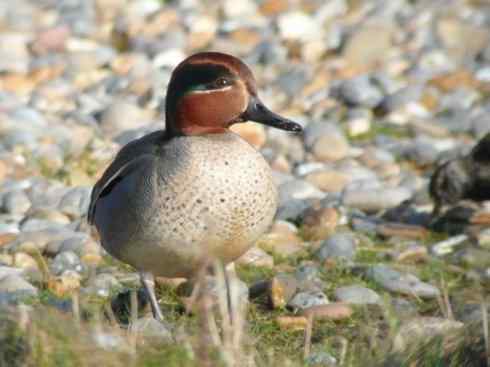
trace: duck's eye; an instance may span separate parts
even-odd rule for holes
[[[231,81],[229,79],[222,77],[215,80],[214,85],[218,88],[222,88],[231,85]]]

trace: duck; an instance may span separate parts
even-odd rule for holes
[[[437,219],[445,205],[453,205],[462,200],[467,200],[478,202],[490,200],[490,133],[486,133],[477,143],[468,154],[447,160],[437,166],[430,179],[429,190],[430,195],[434,202],[434,208],[432,214],[433,220]]]
[[[301,125],[269,110],[259,98],[256,81],[249,67],[239,59],[231,55],[217,52],[201,52],[188,57],[175,67],[168,84],[165,102],[165,129],[156,131],[133,141],[124,146],[93,187],[88,212],[88,222],[96,228],[102,247],[112,256],[138,270],[142,284],[148,295],[154,318],[160,321],[164,320],[155,293],[155,277],[182,278],[192,279],[210,258],[225,264],[232,262],[245,253],[271,225],[278,206],[278,194],[269,165],[261,154],[245,140],[228,128],[234,124],[251,121],[297,134],[303,130]]]

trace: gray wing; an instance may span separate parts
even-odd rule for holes
[[[107,194],[126,176],[131,173],[136,166],[148,157],[155,154],[160,143],[164,141],[165,137],[165,132],[161,130],[147,135],[128,144],[121,149],[114,160],[106,170],[102,176],[93,187],[87,217],[89,224],[94,224],[95,210],[98,198]]]

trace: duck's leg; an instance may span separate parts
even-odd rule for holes
[[[140,279],[143,286],[150,300],[150,303],[152,310],[153,315],[155,319],[161,322],[163,321],[163,316],[160,307],[159,307],[155,293],[155,283],[154,276],[150,273],[144,272],[140,272]]]

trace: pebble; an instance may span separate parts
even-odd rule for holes
[[[278,274],[270,280],[268,289],[269,293],[269,300],[271,305],[273,309],[281,308],[285,307],[295,294],[297,290],[298,286],[298,282],[296,278],[289,274]]]
[[[342,197],[342,201],[343,205],[359,209],[368,212],[376,212],[395,207],[402,203],[403,201],[408,200],[412,196],[411,192],[403,187],[398,187],[396,188],[388,188],[358,189],[360,190],[348,189],[344,190]]]
[[[319,291],[306,291],[304,292],[299,292],[288,302],[287,306],[294,309],[304,310],[314,306],[325,305],[329,303],[327,296],[323,292]]]
[[[382,300],[378,293],[368,288],[361,286],[355,285],[340,287],[335,290],[335,297],[338,301],[351,304],[361,304],[359,305],[368,304],[379,304]]]
[[[335,134],[330,135],[324,135],[318,138],[314,144],[312,152],[319,161],[326,162],[332,162],[340,160],[348,156],[349,150],[349,145],[347,141],[344,136]]]
[[[367,270],[367,276],[381,286],[389,291],[409,295],[416,296],[422,298],[435,298],[441,295],[439,289],[418,279],[415,275],[407,273],[402,273],[386,265],[374,265]]]
[[[37,296],[38,292],[38,289],[28,282],[22,277],[18,275],[14,274],[10,274],[0,278],[0,304],[14,302],[18,302],[22,300]]]
[[[3,195],[3,199],[2,208],[6,213],[13,214],[24,214],[28,211],[31,206],[31,203],[28,196],[22,191],[11,191]]]
[[[353,309],[348,305],[344,303],[329,303],[331,304],[315,305],[303,309],[302,314],[307,317],[311,317],[315,319],[319,319],[338,320],[349,318],[353,313]]]
[[[373,84],[368,76],[363,75],[358,77],[344,81],[340,86],[339,94],[343,101],[348,104],[354,106],[361,106],[369,108],[373,108],[380,104],[383,99],[383,93]]]
[[[274,268],[274,261],[273,257],[265,252],[265,251],[258,247],[254,246],[239,258],[236,261],[237,264],[244,265],[251,265],[261,267],[270,268]]]
[[[306,317],[302,316],[279,316],[275,319],[280,328],[284,330],[297,331],[301,331],[305,329],[307,325],[308,321]]]
[[[85,270],[83,265],[80,260],[77,254],[71,251],[64,251],[55,256],[51,264],[50,269],[54,275],[60,275],[64,272],[68,270],[72,270],[81,273]]]
[[[338,233],[331,236],[322,243],[317,253],[316,252],[316,257],[322,262],[331,260],[336,261],[346,261],[348,262],[353,261],[356,253],[356,241],[355,237],[351,234]]]

